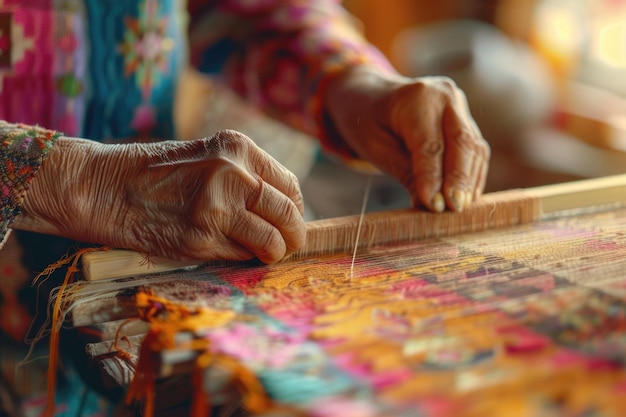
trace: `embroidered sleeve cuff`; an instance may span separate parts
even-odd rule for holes
[[[1,203],[0,216],[0,242],[3,241],[13,220],[19,213],[25,194],[32,179],[38,170],[46,155],[56,139],[61,135],[56,132],[38,127],[19,124],[12,124],[0,120],[0,151],[2,158],[0,162],[0,199]]]

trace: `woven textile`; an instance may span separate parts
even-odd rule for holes
[[[229,266],[115,282],[116,292],[141,284],[143,289],[188,307],[205,306],[223,314],[218,325],[209,322],[196,334],[209,340],[211,352],[233,358],[256,376],[271,399],[314,416],[532,416],[622,415],[626,402],[626,210],[558,219],[519,227],[419,242],[399,247],[382,247],[357,256],[352,276],[349,255],[260,266]],[[78,283],[73,292],[78,300],[82,291],[96,294],[111,282]]]

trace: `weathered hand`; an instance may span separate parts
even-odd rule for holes
[[[421,204],[434,211],[443,211],[446,206],[454,210],[461,210],[482,193],[485,185],[490,151],[469,111],[465,95],[450,79],[442,77],[407,78],[396,75],[384,74],[372,68],[357,67],[333,79],[326,88],[325,102],[327,114],[331,122],[331,126],[346,144],[361,158],[401,181],[408,189],[416,206]]]
[[[245,135],[232,131],[221,131],[211,138],[185,142],[169,141],[146,144],[106,145],[84,140],[62,138],[57,141],[32,184],[15,225],[22,228],[56,234],[87,242],[91,242],[139,251],[146,254],[174,259],[248,259],[256,256],[263,262],[275,262],[303,245],[305,234],[302,197],[296,177],[259,148]]]

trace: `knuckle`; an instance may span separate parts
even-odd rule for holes
[[[284,175],[281,171],[280,167],[276,165],[275,161],[267,156],[262,152],[256,152],[257,149],[253,149],[253,151],[249,153],[249,158],[248,162],[251,171],[255,172],[258,177],[268,180],[273,177],[277,175]]]
[[[455,98],[462,92],[453,79],[446,76],[427,76],[415,78],[411,82],[400,88],[397,92],[400,99],[404,98],[411,101],[420,100],[431,100],[437,96]]]
[[[251,139],[240,132],[229,129],[223,129],[218,131],[211,137],[205,140],[205,145],[210,153],[215,153],[219,154],[224,153],[236,153],[246,149],[251,144]]]
[[[419,149],[420,153],[428,158],[432,158],[440,156],[444,151],[444,143],[440,140],[436,139],[427,140],[423,141]]]
[[[453,79],[447,76],[436,76],[435,75],[434,80],[438,83],[439,87],[447,90],[451,92],[456,92],[458,89],[457,85]]]
[[[429,76],[424,79],[424,88],[428,88],[439,93],[444,96],[452,97],[456,97],[460,90],[457,85],[455,81],[451,78],[447,76]]]
[[[385,105],[390,108],[395,108],[397,113],[398,112],[402,113],[404,111],[409,110],[416,106],[420,106],[430,100],[432,96],[433,89],[433,85],[429,78],[417,78],[412,82],[401,87],[395,91],[390,98],[391,104],[383,103]],[[399,103],[402,105],[392,105],[395,103]]]
[[[488,156],[490,152],[488,144],[481,136],[476,134],[468,128],[460,128],[457,133],[449,137],[453,145],[461,149],[462,152],[472,155],[478,155],[482,157]]]
[[[266,208],[262,206],[264,205],[263,194],[263,181],[259,179],[258,183],[260,184],[256,187],[253,187],[250,191],[246,193],[246,199],[245,197],[246,204],[246,208],[255,211],[259,210],[262,211]]]
[[[452,136],[451,138],[457,146],[479,152],[480,150],[479,139],[471,132],[466,128],[461,128],[457,134]]]
[[[234,142],[240,141],[244,141],[248,138],[244,134],[235,130],[229,129],[221,129],[215,133],[213,137],[227,142],[233,141]]]

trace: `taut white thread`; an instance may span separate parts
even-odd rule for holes
[[[372,177],[371,173],[368,177],[365,189],[359,221],[358,223],[356,236],[354,246],[353,253],[350,270],[350,278],[353,278],[354,269],[354,265],[357,252],[360,235],[361,230],[365,212],[372,184]]]

